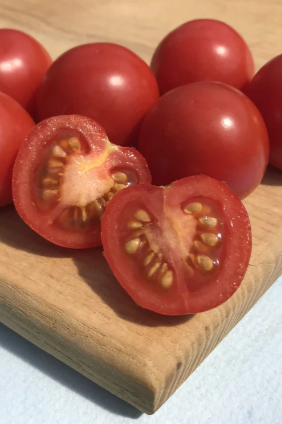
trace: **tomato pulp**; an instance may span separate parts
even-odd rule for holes
[[[52,60],[48,53],[42,45],[29,35],[17,30],[9,29],[0,29],[0,91],[9,95],[19,102],[33,116],[35,115],[36,93],[44,75],[51,64]]]
[[[167,35],[157,48],[153,56],[151,64],[151,68],[156,76],[161,95],[179,86],[198,81],[219,81],[241,89],[250,81],[254,74],[254,63],[252,55],[249,48],[244,40],[233,28],[222,22],[209,19],[200,19],[185,23]]]
[[[216,307],[229,299],[241,284],[249,262],[251,250],[251,230],[248,215],[243,205],[226,185],[208,177],[200,175],[179,180],[168,187],[156,187],[146,184],[128,188],[117,194],[107,208],[102,220],[102,239],[105,256],[117,279],[132,298],[142,307],[165,315],[178,315],[201,312]]]
[[[141,122],[147,112],[157,100],[159,96],[158,88],[156,80],[148,65],[140,58],[129,50],[119,45],[108,43],[94,43],[76,47],[66,52],[54,62],[44,78],[38,94],[38,112],[41,120],[55,115],[72,114],[78,114],[87,116],[97,121],[104,127],[111,142],[121,145],[136,145]]]
[[[178,179],[188,176],[202,174],[210,176],[221,181],[225,181],[238,197],[243,198],[250,194],[262,180],[268,163],[269,155],[269,143],[267,131],[264,121],[257,108],[244,94],[230,86],[215,82],[198,82],[177,88],[165,94],[152,108],[144,120],[140,134],[139,149],[148,162],[154,185],[166,185]]]
[[[29,114],[23,109],[21,105],[9,96],[0,92],[0,207],[12,203],[12,172],[15,160],[20,146],[29,132],[35,124]]]
[[[94,121],[88,118],[76,115],[54,117],[43,121],[33,128],[22,145],[15,164],[13,178],[13,187],[14,203],[19,214],[28,225],[43,237],[57,245],[73,248],[82,248],[96,246],[101,244],[100,227],[100,219],[107,205],[117,192],[130,185],[151,182],[151,177],[145,160],[134,148],[123,148],[110,143],[103,128]]]

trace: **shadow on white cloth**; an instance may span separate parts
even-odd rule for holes
[[[0,322],[0,346],[7,350],[11,353],[15,355],[66,387],[87,399],[112,413],[133,419],[138,418],[143,414],[135,408],[99,386],[58,360],[26,340],[2,324]]]

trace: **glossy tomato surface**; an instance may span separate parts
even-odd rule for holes
[[[141,122],[144,116],[159,97],[157,83],[152,72],[145,62],[131,51],[121,46],[108,43],[94,43],[73,48],[57,59],[46,74],[39,92],[38,101],[38,112],[41,119],[63,114],[81,114],[94,119],[104,127],[111,142],[121,145],[135,145]]]
[[[30,116],[22,107],[22,106],[9,96],[0,92],[0,207],[12,203],[12,172],[15,160],[20,146],[29,132],[35,124]]]
[[[269,144],[267,131],[263,120],[256,106],[241,92],[224,84],[213,82],[199,82],[177,88],[161,97],[145,118],[140,134],[139,149],[148,162],[154,185],[166,185],[178,179],[191,175],[204,174],[226,182],[239,198],[244,198],[254,190],[263,178],[269,157]]]
[[[152,182],[146,161],[135,149],[118,146],[110,143],[103,128],[94,121],[88,118],[76,115],[52,117],[40,123],[32,129],[22,145],[15,164],[13,176],[13,193],[15,206],[20,216],[30,227],[47,240],[64,247],[77,248],[93,247],[101,244],[101,227],[100,220],[103,213],[108,204],[117,192],[131,185]]]
[[[53,61],[43,46],[29,35],[17,30],[9,29],[0,29],[0,91],[4,92],[12,97],[16,100],[33,115],[35,111],[36,93],[44,75]]]
[[[167,35],[158,46],[152,58],[151,67],[157,79],[159,85],[160,93],[163,94],[172,89],[192,82],[209,80],[223,82],[241,90],[250,81],[254,74],[254,62],[249,48],[243,39],[233,28],[222,22],[214,20],[204,19],[200,19],[185,23]]]
[[[202,175],[182,179],[167,187],[157,187],[146,184],[128,188],[117,195],[109,205],[102,219],[102,239],[105,256],[117,279],[132,298],[141,306],[158,313],[169,315],[180,315],[201,312],[216,307],[230,298],[240,285],[245,274],[249,262],[251,250],[251,230],[248,215],[242,203],[225,184]]]
[[[282,169],[282,85],[281,81],[282,69],[282,55],[279,55],[270,61],[260,69],[246,89],[246,93],[259,109],[265,121],[269,135],[270,143],[270,163],[278,168]]]

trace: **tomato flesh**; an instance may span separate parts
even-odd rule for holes
[[[117,195],[109,205],[102,219],[102,240],[106,258],[119,282],[129,294],[140,306],[162,314],[179,315],[200,312],[216,307],[226,301],[239,287],[243,279],[249,262],[251,250],[251,232],[249,219],[244,206],[226,185],[206,176],[200,175],[182,179],[167,187],[157,187],[146,184],[128,188]]]
[[[14,168],[13,189],[15,205],[19,213],[28,225],[49,241],[62,246],[76,248],[92,247],[101,244],[100,231],[100,219],[107,205],[117,192],[131,185],[141,183],[149,183],[151,179],[146,162],[138,152],[130,148],[123,148],[110,143],[103,128],[91,119],[80,116],[74,115],[50,118],[37,125],[29,134],[21,148]]]

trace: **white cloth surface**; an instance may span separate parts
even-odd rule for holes
[[[104,390],[0,324],[0,424],[126,424],[130,423],[145,424],[282,424],[282,279],[281,277],[235,328],[167,402],[163,407],[152,416],[147,416]]]

